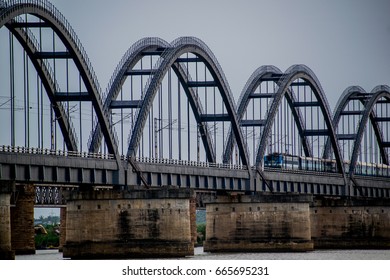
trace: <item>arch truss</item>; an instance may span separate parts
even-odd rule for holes
[[[305,169],[317,171],[325,171],[327,163],[331,165],[334,157],[332,171],[343,174],[343,165],[331,119],[331,115],[329,107],[320,83],[312,71],[304,65],[294,65],[284,73],[274,66],[263,66],[259,68],[252,74],[242,92],[238,107],[238,115],[246,143],[252,155],[252,164],[260,170],[264,167],[281,167],[282,163],[272,163],[272,158],[277,156],[285,156],[284,164],[293,169]],[[330,157],[324,155],[324,145],[328,139],[336,152]],[[225,154],[225,158],[231,158],[235,143],[229,138],[228,144]]]
[[[346,89],[340,98],[336,107],[333,122],[336,129],[338,142],[345,160],[346,172],[349,173],[349,178],[353,181],[354,175],[389,176],[389,168],[382,168],[389,165],[390,133],[390,91],[388,86],[376,86],[371,92],[367,92],[362,88],[357,86],[353,86]],[[328,153],[330,149],[328,145],[326,151]]]
[[[233,134],[238,144],[240,153],[237,163],[248,165],[246,149],[243,143],[241,131],[238,125],[235,106],[226,78],[214,55],[204,43],[198,39],[191,37],[183,37],[169,43],[157,38],[146,38],[139,41],[130,48],[123,57],[114,74],[107,90],[107,97],[104,108],[111,116],[113,123],[121,123],[121,150],[130,157],[173,158],[180,160],[217,162],[218,155],[222,158],[224,148],[219,146],[220,140],[225,143],[225,136],[231,124]],[[122,120],[129,119],[129,128],[126,132]],[[98,127],[95,132],[95,141],[99,141]],[[124,143],[127,134],[128,142]],[[203,150],[199,148],[203,143]]]
[[[63,149],[70,151],[87,151],[85,131],[91,131],[94,124],[99,123],[105,140],[104,149],[115,157],[119,163],[119,158],[114,135],[107,117],[104,113],[101,92],[98,82],[86,53],[73,30],[62,14],[50,3],[46,1],[10,1],[1,3],[0,16],[0,29],[2,36],[6,37],[5,26],[9,31],[9,43],[5,44],[10,58],[9,69],[2,78],[8,80],[7,84],[10,94],[9,111],[11,139],[9,144],[14,146],[19,144],[26,147],[35,146],[54,150]],[[18,67],[22,68],[24,74],[22,79],[17,75]],[[22,136],[16,126],[23,125],[25,129]],[[19,48],[24,61],[19,61]],[[18,143],[19,139],[24,139],[24,143]]]

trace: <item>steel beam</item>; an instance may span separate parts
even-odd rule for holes
[[[266,122],[266,120],[241,120],[240,122],[240,126],[243,127],[248,127],[261,126],[265,126]]]
[[[88,92],[56,92],[54,96],[55,96],[56,101],[91,101],[92,99],[92,98]]]
[[[292,86],[307,86],[311,85],[307,82],[305,81],[302,81],[298,82],[293,82],[289,85]]]
[[[39,59],[69,59],[73,58],[69,51],[60,51],[56,52],[37,52],[35,53],[35,57]]]
[[[194,57],[186,58],[184,57],[182,58],[183,57],[176,59],[175,63],[176,62],[180,63],[195,62],[202,62],[204,61],[200,58],[198,57]]]
[[[137,100],[121,101],[113,100],[110,105],[110,109],[130,109],[141,108],[142,104],[142,100]]]
[[[369,93],[360,93],[349,97],[349,100],[368,100],[372,95]]]
[[[390,148],[390,142],[382,142],[382,146],[388,148]]]
[[[161,55],[164,51],[166,49],[161,49],[163,50],[148,51],[144,51],[142,52],[142,56],[161,56]]]
[[[363,115],[364,113],[364,111],[360,111],[356,110],[354,111],[350,110],[352,111],[343,111],[339,114],[342,115]]]
[[[305,137],[310,136],[328,136],[329,134],[329,130],[327,129],[321,129],[319,130],[304,130],[303,133]]]
[[[250,95],[249,93],[249,98],[274,98],[275,95],[272,93],[251,93]]]
[[[315,101],[311,102],[293,102],[293,106],[296,107],[316,107],[320,106],[320,103],[318,101]]]
[[[337,134],[337,139],[340,140],[355,140],[357,136],[356,134]]]
[[[389,104],[390,103],[390,99],[383,99],[385,100],[380,100],[376,103],[379,104]]]
[[[376,122],[390,122],[390,117],[375,117],[374,120]]]
[[[187,83],[188,87],[216,87],[218,84],[214,81],[188,81]]]
[[[13,22],[9,24],[12,28],[43,28],[52,27],[46,22]]]
[[[137,76],[146,75],[150,75],[155,73],[155,70],[153,69],[134,69],[136,70],[132,69],[134,70],[129,70],[124,73],[124,75],[131,76]]]
[[[275,82],[279,81],[279,80],[283,75],[283,73],[269,73],[271,74],[262,77],[261,81],[271,81]]]
[[[216,122],[229,121],[231,120],[231,116],[227,114],[202,114],[201,116],[200,114],[201,122]]]

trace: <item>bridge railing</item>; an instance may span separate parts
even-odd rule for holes
[[[24,154],[49,155],[55,156],[72,157],[90,158],[99,159],[115,159],[114,155],[111,154],[93,153],[74,151],[53,150],[48,148],[44,148],[24,147],[20,146],[0,145],[0,152]],[[144,157],[135,158],[137,162],[144,163],[158,164],[177,165],[190,166],[197,167],[229,169],[240,170],[246,170],[248,166],[242,165],[226,164],[218,163],[214,163],[193,161],[173,159],[160,159]],[[129,160],[126,155],[122,155],[121,159],[125,161]]]
[[[215,168],[227,169],[242,170],[246,170],[248,166],[242,165],[227,164],[217,163],[204,162],[192,161],[185,160],[171,159],[149,158],[147,157],[135,157],[136,161],[140,163],[162,164],[171,165],[181,165],[186,166],[201,167],[210,168],[208,167]],[[122,159],[125,160],[127,159],[126,156],[123,156]]]
[[[72,151],[54,150],[45,148],[26,147],[20,146],[0,145],[0,152],[11,153],[25,154],[46,155],[56,156],[71,157],[89,158],[100,159],[107,159],[114,160],[115,158],[113,154],[91,153],[86,152]],[[162,159],[143,157],[135,157],[136,161],[142,163],[161,164],[190,166],[197,167],[229,169],[238,170],[247,170],[247,166],[243,165],[226,164],[218,163],[203,162],[183,160],[173,159]],[[121,159],[124,161],[128,161],[128,156],[122,155]]]
[[[53,149],[41,148],[27,147],[15,146],[4,145],[0,146],[0,152],[14,153],[25,154],[50,155],[54,156],[73,157],[89,158],[100,159],[110,159],[114,160],[115,159],[114,155],[111,154],[93,153],[74,151],[52,150]]]

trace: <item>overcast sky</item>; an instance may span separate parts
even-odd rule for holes
[[[62,12],[78,35],[90,59],[101,85],[104,90],[118,62],[129,47],[142,37],[157,36],[169,42],[180,36],[195,36],[204,41],[214,53],[225,72],[236,101],[247,80],[255,69],[262,65],[270,64],[278,67],[283,71],[293,64],[306,64],[315,72],[324,89],[332,110],[344,89],[352,85],[359,85],[368,91],[380,84],[390,84],[390,0],[384,0],[329,0],[325,1],[307,0],[292,1],[288,0],[242,0],[238,1],[218,0],[118,0],[110,1],[82,0],[53,0],[52,3]],[[49,213],[36,211],[47,215],[53,210],[45,210]]]
[[[214,53],[225,73],[236,101],[247,80],[255,69],[262,65],[272,64],[284,71],[293,64],[306,64],[315,72],[323,87],[333,111],[338,98],[345,88],[351,85],[359,85],[368,91],[379,84],[390,84],[390,0],[329,0],[325,1],[309,0],[242,0],[238,1],[220,0],[121,0],[107,1],[85,0],[52,0],[53,4],[62,12],[78,35],[91,61],[104,91],[117,64],[127,49],[138,40],[144,37],[154,36],[159,37],[169,42],[180,36],[195,36],[204,41]]]

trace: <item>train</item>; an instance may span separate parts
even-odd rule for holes
[[[355,174],[360,175],[370,176],[385,177],[390,177],[390,166],[385,164],[370,163],[358,162],[355,168]],[[349,164],[346,166],[348,166],[347,173],[349,170]]]
[[[274,153],[264,156],[264,168],[277,168],[295,170],[302,170],[322,172],[328,172],[333,173],[337,172],[337,165],[336,160],[332,159],[325,159],[310,157],[290,155],[291,154]],[[390,177],[390,166],[385,164],[369,163],[361,162],[357,162],[355,169],[355,175],[371,176],[386,177]],[[350,161],[344,161],[344,168],[345,172],[349,173],[350,165]]]

